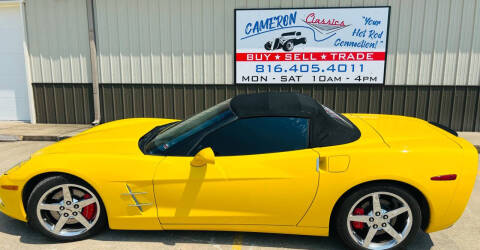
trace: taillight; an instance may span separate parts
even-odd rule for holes
[[[448,175],[443,175],[431,177],[431,180],[438,181],[443,181],[456,180],[457,176],[456,174],[450,174]]]

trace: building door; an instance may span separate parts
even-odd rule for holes
[[[29,102],[27,86],[26,70],[23,44],[24,40],[24,29],[20,6],[16,3],[10,4],[0,2],[0,120],[22,120],[26,121],[30,120]]]

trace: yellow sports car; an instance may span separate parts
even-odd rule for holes
[[[432,232],[450,227],[461,215],[472,191],[477,171],[478,153],[472,145],[447,128],[414,118],[390,115],[358,114],[338,114],[307,96],[293,93],[262,93],[247,95],[240,95],[216,105],[184,121],[151,118],[127,119],[103,124],[38,151],[27,161],[16,165],[0,177],[0,211],[16,219],[27,222],[36,230],[55,240],[68,241],[84,239],[106,228],[126,230],[217,230],[267,232],[324,236],[335,234],[349,247],[363,249],[403,248],[421,230]]]

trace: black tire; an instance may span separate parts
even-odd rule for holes
[[[292,51],[294,47],[294,45],[293,41],[290,40],[286,42],[283,46],[283,50],[287,52],[290,51]]]
[[[267,50],[273,50],[272,46],[272,42],[270,41],[269,41],[265,43],[264,48]]]
[[[27,206],[27,216],[28,224],[35,230],[41,233],[45,236],[56,241],[63,242],[77,241],[85,239],[97,234],[106,229],[107,221],[106,212],[102,200],[98,194],[91,186],[84,182],[65,176],[52,176],[54,177],[49,177],[39,182],[32,191],[28,199]],[[65,184],[74,184],[86,189],[95,195],[100,205],[100,212],[95,224],[85,232],[78,235],[70,236],[57,235],[49,231],[43,227],[37,214],[37,205],[44,194],[53,188]]]
[[[349,232],[347,218],[353,206],[363,197],[376,192],[385,192],[392,193],[402,198],[408,205],[410,209],[412,218],[412,223],[411,228],[407,236],[398,244],[388,249],[404,249],[416,236],[421,229],[421,225],[422,217],[421,210],[417,201],[411,194],[400,186],[392,185],[372,185],[356,190],[347,197],[343,201],[336,213],[332,225],[334,229],[335,236],[349,248],[354,249],[369,249],[363,247],[353,239]]]

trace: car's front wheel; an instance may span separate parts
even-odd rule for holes
[[[415,236],[420,229],[421,221],[421,211],[418,203],[414,197],[408,192],[400,187],[383,185],[375,185],[363,188],[354,192],[347,197],[340,206],[335,222],[335,227],[337,235],[348,247],[358,249],[403,249]]]
[[[29,224],[35,229],[48,237],[58,241],[72,241],[84,239],[96,233],[105,228],[106,224],[106,214],[101,200],[98,195],[90,186],[85,183],[62,176],[56,176],[43,179],[33,190],[29,197],[27,205],[27,214]]]

